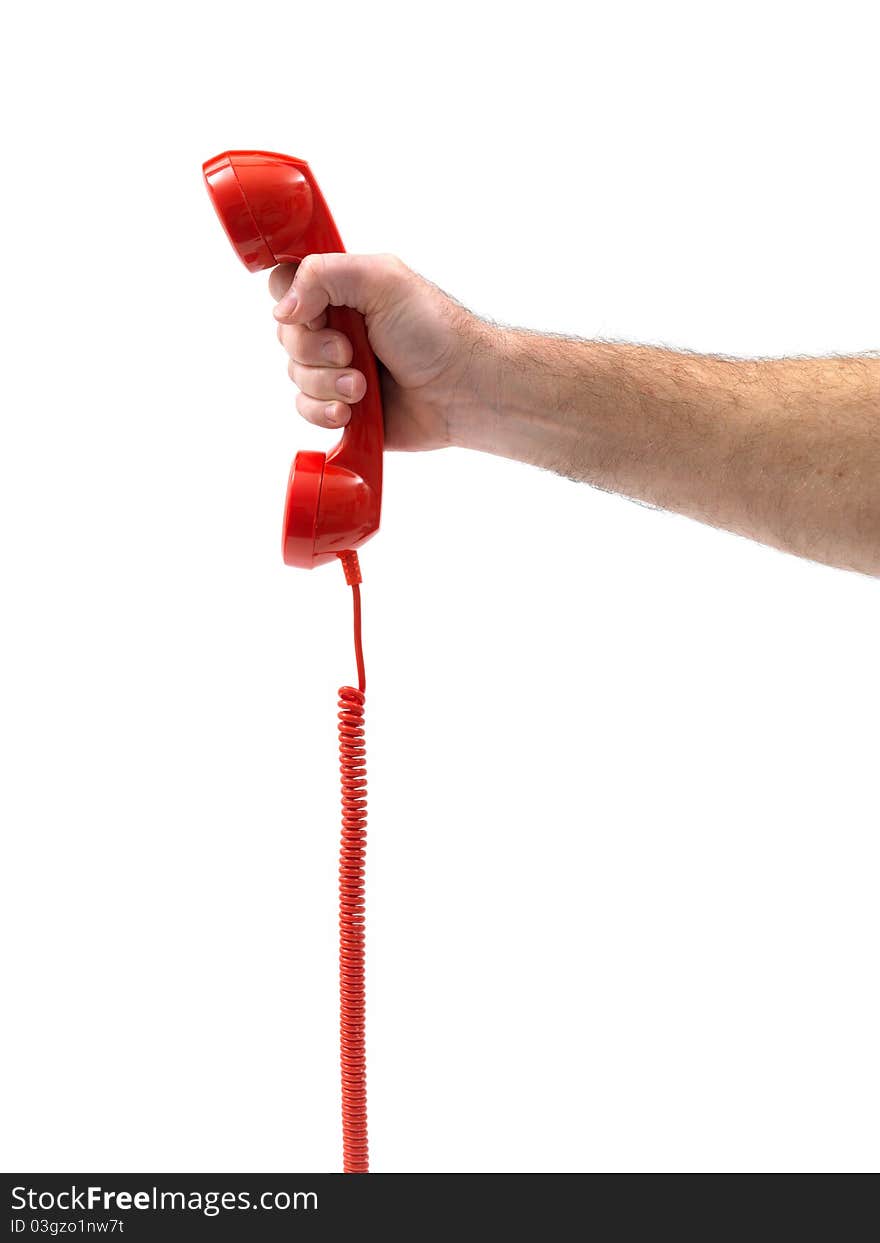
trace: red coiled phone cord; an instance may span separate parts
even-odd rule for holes
[[[364,867],[366,840],[366,763],[364,733],[365,676],[361,631],[360,570],[357,553],[351,550],[338,554],[353,594],[354,638],[359,687],[344,686],[339,690],[338,719],[341,778],[342,822],[339,879],[340,911],[340,1036],[343,1148],[343,1169],[345,1173],[367,1173],[368,1165],[365,1044],[364,891]]]

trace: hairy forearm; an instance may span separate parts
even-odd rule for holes
[[[643,347],[573,340],[487,327],[473,355],[473,400],[462,402],[451,431],[454,443],[535,464],[835,566],[880,575],[880,357],[742,361]]]

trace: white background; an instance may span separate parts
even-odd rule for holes
[[[0,480],[5,973],[3,1167],[12,1170],[320,1171],[339,1167],[336,1028],[336,688],[353,675],[348,594],[340,573],[286,571],[277,547],[284,482],[293,450],[327,441],[297,418],[263,277],[247,277],[219,229],[201,183],[200,162],[228,146],[265,146],[310,159],[350,250],[393,250],[484,315],[535,327],[738,354],[849,352],[878,348],[878,21],[866,4],[299,4],[31,4],[8,14],[3,54],[4,357]],[[370,1139],[375,1170],[866,1170],[878,1167],[878,586],[509,462],[452,452],[387,459],[383,533],[364,553],[371,817],[368,887]]]

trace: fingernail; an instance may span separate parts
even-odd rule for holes
[[[354,377],[350,374],[343,374],[336,382],[336,389],[341,395],[352,398],[354,389]]]
[[[335,340],[331,340],[324,343],[321,352],[323,357],[330,362],[334,362],[338,360],[339,356],[338,346]]]
[[[347,422],[347,411],[345,407],[340,407],[339,403],[330,403],[325,406],[325,416],[328,422],[338,425]]]
[[[276,318],[280,318],[290,316],[295,312],[298,302],[298,295],[295,290],[290,289],[279,301],[276,305],[274,312]]]

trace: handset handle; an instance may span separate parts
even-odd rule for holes
[[[365,396],[351,407],[351,418],[339,442],[327,455],[328,463],[332,461],[357,471],[368,480],[377,492],[381,492],[384,427],[381,391],[376,357],[369,343],[364,316],[349,307],[329,307],[327,313],[327,326],[344,334],[351,342],[353,350],[352,366],[364,374],[366,381]]]

